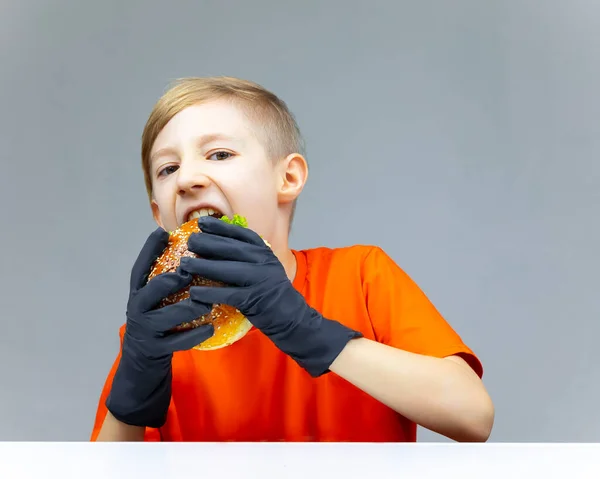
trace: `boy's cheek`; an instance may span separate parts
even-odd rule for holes
[[[177,223],[177,218],[174,206],[166,206],[158,201],[152,204],[152,213],[155,221],[157,225],[167,230],[172,230],[176,229],[179,225]]]

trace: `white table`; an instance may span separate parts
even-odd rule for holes
[[[347,479],[351,478],[372,479],[393,478],[448,479],[487,478],[530,479],[564,478],[571,479],[588,478],[600,479],[600,445],[556,444],[414,444],[238,443],[35,443],[21,442],[17,443],[0,443],[0,477],[4,479],[72,479],[138,479],[170,478],[185,479],[258,478]]]

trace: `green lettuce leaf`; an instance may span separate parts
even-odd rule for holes
[[[246,219],[242,216],[234,213],[233,218],[230,219],[228,216],[224,215],[224,216],[219,219],[229,224],[240,226],[246,228],[248,227],[248,223]]]

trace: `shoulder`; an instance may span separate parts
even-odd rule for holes
[[[393,257],[380,246],[374,245],[355,244],[355,245],[334,248],[328,247],[319,247],[300,251],[300,268],[301,274],[308,281],[323,287],[333,287],[337,290],[353,291],[355,295],[360,293],[365,300],[370,302],[371,307],[381,304],[397,301],[401,298],[406,304],[419,302],[429,303],[425,293],[406,271],[395,261]]]
[[[379,246],[375,245],[356,244],[342,247],[321,247],[299,250],[296,252],[302,256],[306,263],[308,270],[313,272],[326,270],[331,271],[338,271],[345,274],[359,275],[362,277],[368,277],[376,273],[380,273],[391,269],[389,268],[400,270],[398,266],[386,251]]]
[[[298,267],[294,284],[301,291],[311,295],[318,295],[329,294],[346,296],[351,294],[357,297],[366,298],[368,291],[374,287],[380,289],[381,294],[405,283],[406,275],[385,251],[381,247],[373,245],[357,244],[353,245],[334,248],[325,246],[295,251]]]
[[[374,245],[369,245],[357,244],[353,245],[340,247],[317,247],[297,251],[304,256],[309,263],[342,263],[348,265],[361,265],[376,258],[388,257],[381,247]]]

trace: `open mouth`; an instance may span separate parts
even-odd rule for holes
[[[221,212],[212,208],[200,208],[202,209],[195,210],[191,212],[186,219],[186,222],[195,219],[206,216],[211,216],[215,218],[219,219],[225,215]]]

